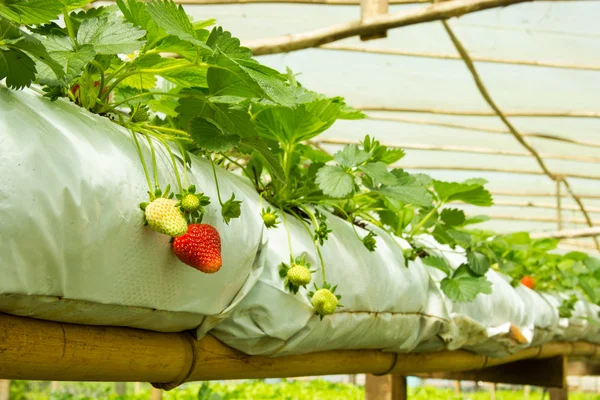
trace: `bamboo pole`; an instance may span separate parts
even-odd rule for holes
[[[555,193],[537,192],[523,192],[505,191],[497,190],[495,191],[491,191],[492,195],[497,196],[520,197],[553,197],[557,195]],[[581,198],[596,199],[600,199],[600,195],[586,194],[580,194],[579,197]],[[561,197],[569,197],[569,194],[561,194]]]
[[[570,343],[555,342],[524,350],[505,358],[492,358],[462,350],[431,353],[392,353],[373,350],[340,350],[274,358],[247,355],[226,346],[209,335],[196,342],[188,333],[160,333],[129,328],[88,326],[45,321],[0,314],[0,341],[3,350],[0,354],[0,377],[12,379],[89,381],[149,381],[160,387],[171,388],[185,381],[282,377],[361,373],[410,375],[416,373],[447,371],[466,371],[528,358],[544,358],[563,355],[597,358],[600,353],[600,347],[586,342]]]
[[[200,5],[216,5],[239,4],[264,3],[295,4],[305,4],[328,5],[360,5],[360,0],[176,0],[175,2],[179,4]],[[394,5],[430,3],[430,0],[388,0],[389,4]],[[549,0],[553,2],[557,0]]]
[[[474,110],[461,110],[430,108],[416,108],[398,107],[378,106],[365,105],[354,107],[363,111],[378,111],[387,112],[410,113],[418,113],[444,115],[473,117],[498,117],[495,113],[490,111]],[[504,111],[506,117],[533,117],[556,118],[600,118],[600,112],[584,111],[540,111]]]
[[[449,145],[416,144],[410,143],[394,143],[386,142],[385,146],[392,148],[396,148],[416,150],[435,151],[458,152],[477,154],[482,154],[498,156],[509,156],[530,157],[529,153],[523,151],[505,150],[501,150],[492,148],[472,147]],[[562,160],[583,162],[600,163],[600,157],[593,157],[574,155],[567,155],[544,153],[539,154],[545,159],[553,159]],[[314,145],[323,145],[321,144],[335,145],[360,144],[360,140],[347,139],[341,138],[325,138],[310,142]],[[600,143],[597,144],[600,148]]]
[[[544,222],[557,224],[557,219],[554,217],[542,217],[523,215],[525,216],[509,215],[487,215],[493,220],[519,221]],[[565,221],[572,225],[587,225],[587,221],[584,219],[570,219]]]
[[[0,379],[0,400],[9,400],[10,398],[10,380],[6,380]]]
[[[562,230],[562,218],[561,197],[561,187],[562,179],[557,178],[556,181],[556,199],[557,221],[557,228],[559,231]],[[592,210],[587,210],[590,211]]]
[[[364,24],[368,23],[374,18],[378,16],[388,14],[388,0],[360,0],[361,16],[361,23]],[[366,41],[375,39],[379,39],[387,37],[387,30],[384,30],[370,34],[364,35],[360,35],[360,41]]]
[[[454,0],[434,4],[424,7],[415,8],[397,13],[382,15],[373,18],[366,23],[362,23],[360,20],[344,23],[299,34],[286,35],[281,37],[243,42],[244,46],[250,48],[254,55],[261,55],[288,52],[307,48],[316,47],[342,39],[359,35],[368,35],[390,29],[427,22],[446,19],[488,9],[506,6],[532,0]]]
[[[552,238],[561,239],[584,238],[591,237],[600,236],[600,228],[583,228],[585,229],[563,230],[552,232],[534,232],[529,235],[533,238]]]
[[[426,170],[439,170],[462,171],[473,171],[517,174],[532,175],[546,175],[545,172],[528,170],[508,168],[477,167],[466,166],[428,165],[414,165],[394,164],[393,167],[397,167],[405,169]],[[573,178],[595,180],[600,180],[600,176],[596,175],[578,174],[566,174],[562,176]]]
[[[402,56],[433,59],[452,60],[456,60],[463,61],[460,56],[449,54],[433,53],[409,51],[393,49],[363,47],[359,46],[328,44],[318,47],[322,49],[337,51],[347,51],[361,53]],[[510,59],[487,57],[479,57],[473,56],[471,60],[478,62],[502,64],[551,68],[574,70],[579,70],[600,71],[600,66],[594,65],[584,65],[552,62],[548,61],[538,61]]]
[[[447,128],[468,130],[474,132],[490,133],[511,134],[511,130],[476,126],[427,120],[423,120],[400,117],[385,117],[368,115],[368,119],[413,124],[445,127]],[[538,132],[521,132],[521,136],[528,137],[533,137],[542,139],[551,140],[578,145],[600,148],[600,142],[591,142],[565,138],[551,134]]]
[[[541,203],[525,202],[504,201],[500,200],[494,200],[494,206],[510,207],[529,208],[533,208],[550,209],[557,210],[557,217],[561,219],[561,214],[560,210],[565,210],[576,211],[580,212],[580,208],[577,206],[563,205],[562,203],[559,205]],[[600,213],[600,208],[594,207],[586,207],[587,213]]]

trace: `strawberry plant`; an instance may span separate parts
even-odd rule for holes
[[[228,224],[241,215],[241,202],[234,193],[221,193],[216,168],[235,169],[250,180],[261,197],[260,214],[266,228],[288,227],[288,218],[296,218],[310,236],[319,259],[320,278],[316,280],[304,254],[293,254],[290,243],[290,261],[281,265],[281,277],[290,293],[308,296],[321,318],[341,307],[334,283],[328,282],[321,250],[332,234],[329,218],[342,218],[355,232],[357,244],[377,252],[378,235],[387,235],[397,243],[407,262],[418,259],[446,273],[440,287],[452,301],[465,302],[492,291],[485,273],[492,267],[509,275],[517,285],[524,276],[535,283],[536,290],[579,290],[596,303],[600,302],[600,262],[581,253],[552,254],[556,241],[534,241],[524,234],[498,236],[468,228],[473,224],[487,220],[486,216],[469,217],[453,203],[490,207],[493,201],[481,178],[460,182],[443,182],[422,174],[410,174],[397,166],[405,154],[401,149],[389,148],[368,135],[360,144],[351,144],[331,154],[312,141],[340,119],[361,119],[365,115],[347,105],[342,98],[325,96],[304,88],[290,69],[283,73],[258,63],[238,39],[211,20],[194,21],[172,0],[117,0],[114,6],[90,8],[85,0],[25,0],[0,3],[0,77],[12,90],[31,86],[53,102],[61,97],[126,128],[131,133],[148,186],[148,201],[140,204],[148,227],[172,238],[172,249],[181,261],[201,271],[212,274],[221,268],[221,240],[216,228],[201,222],[207,205],[218,202],[223,221]],[[211,166],[218,199],[211,199],[187,181],[191,154],[206,158]],[[432,235],[437,241],[466,254],[466,262],[457,269],[418,239],[423,234]],[[176,182],[167,182],[157,173],[157,149],[164,149],[172,165]],[[146,163],[141,142],[150,149],[151,159]],[[403,251],[398,240],[406,239],[413,247]],[[299,292],[312,282],[315,292]],[[567,301],[565,311],[573,308]]]

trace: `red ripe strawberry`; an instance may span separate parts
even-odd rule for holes
[[[173,245],[173,250],[177,257],[184,263],[205,273],[215,273],[222,267],[221,250],[221,240],[218,232],[213,226],[206,224],[192,224],[188,226],[187,234],[174,238]]]
[[[521,280],[521,284],[531,289],[535,289],[535,283],[532,277],[528,276],[524,276]]]

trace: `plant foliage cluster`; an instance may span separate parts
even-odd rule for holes
[[[177,200],[196,190],[186,182],[191,153],[206,158],[214,165],[239,171],[249,179],[267,205],[260,212],[267,228],[287,225],[286,218],[298,218],[313,240],[320,260],[321,280],[315,289],[336,290],[327,280],[321,250],[332,233],[327,219],[340,217],[353,227],[357,241],[370,251],[377,251],[378,235],[407,239],[414,247],[404,251],[407,268],[410,260],[422,259],[425,264],[445,272],[440,288],[453,301],[468,302],[480,294],[489,294],[492,286],[485,276],[490,267],[508,274],[516,285],[523,276],[532,276],[540,290],[578,290],[595,303],[600,303],[600,262],[581,253],[555,254],[556,240],[533,240],[525,233],[502,235],[471,229],[471,225],[488,219],[484,216],[468,217],[455,203],[486,207],[494,204],[483,179],[473,179],[462,182],[443,182],[422,174],[410,174],[397,165],[405,153],[400,149],[387,147],[368,135],[360,144],[350,144],[331,155],[312,141],[339,120],[361,119],[365,115],[347,105],[341,97],[327,97],[304,88],[289,69],[283,74],[256,61],[247,47],[212,20],[194,21],[172,0],[117,0],[115,6],[90,8],[85,0],[15,0],[0,2],[0,76],[11,89],[21,89],[34,83],[43,95],[53,101],[63,97],[88,110],[107,117],[131,131],[145,171],[150,199],[177,195]],[[440,243],[466,253],[467,262],[457,268],[418,243],[417,235],[430,234]],[[156,166],[155,149],[158,145],[169,154],[176,177],[176,194],[164,189]],[[227,223],[240,216],[241,206],[234,193],[220,193],[216,172],[214,178],[223,220]],[[293,293],[306,284],[305,275],[291,279],[286,275],[305,255],[290,254],[289,264],[282,260],[282,276]],[[149,169],[143,158],[140,143],[148,143],[153,157]],[[330,311],[340,306],[339,295],[328,297],[322,308]],[[573,302],[566,301],[561,314],[568,317]],[[212,200],[198,191],[203,209]],[[192,221],[201,217],[201,211],[185,216]]]

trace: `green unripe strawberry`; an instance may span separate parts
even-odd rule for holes
[[[181,203],[182,208],[187,212],[193,212],[199,210],[200,206],[200,201],[199,197],[194,194],[190,193],[188,193],[182,198]]]
[[[298,265],[294,264],[287,272],[287,277],[290,283],[297,287],[301,286],[305,286],[310,283],[311,279],[311,274],[310,270],[303,265]]]
[[[274,227],[277,223],[277,217],[274,213],[270,212],[268,212],[262,215],[262,216],[265,226],[268,228]]]
[[[173,237],[177,237],[185,234],[188,229],[188,224],[183,214],[176,205],[177,201],[173,199],[157,198],[148,204],[145,208],[145,216],[149,227],[157,232]]]
[[[321,316],[333,314],[338,306],[339,301],[335,294],[328,289],[318,289],[312,296],[311,302],[316,312]]]

